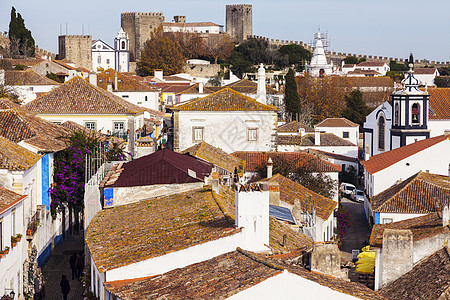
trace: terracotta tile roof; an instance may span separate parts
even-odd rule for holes
[[[188,79],[186,79],[178,76],[172,75],[168,76],[163,76],[163,80],[167,82],[186,81],[191,81]]]
[[[33,166],[37,162],[38,162],[41,156],[30,151],[6,139],[7,138],[0,137],[0,169],[17,170],[26,170]]]
[[[393,92],[394,84],[393,79],[389,77],[347,77],[348,81],[350,82],[353,87],[382,87],[391,88]]]
[[[222,168],[231,172],[235,172],[235,167],[238,171],[238,173],[243,173],[244,169],[245,162],[242,160],[230,154],[229,154],[218,148],[214,147],[207,143],[203,141],[181,152],[183,154],[188,154],[202,159]]]
[[[103,180],[102,186],[109,187],[120,187],[143,186],[158,184],[175,184],[196,182],[203,181],[205,176],[211,174],[212,164],[188,155],[180,154],[167,149],[163,149],[149,155],[141,157],[132,161],[113,167]]]
[[[365,168],[371,175],[386,168],[408,157],[444,141],[448,140],[450,136],[441,135],[439,136],[422,140],[416,142],[384,153],[378,154],[369,158],[370,159],[363,162]]]
[[[66,147],[65,142],[58,138],[69,135],[72,131],[37,117],[21,109],[14,108],[0,110],[0,135],[16,143],[23,141],[38,148],[43,152],[52,152],[61,150]]]
[[[324,151],[315,149],[313,149],[310,148],[306,150],[307,152],[312,154],[317,155],[322,158],[323,156],[334,159],[352,162],[357,163],[360,161],[356,158],[350,157],[343,155],[338,154]]]
[[[316,125],[313,127],[358,127],[359,125],[345,118],[328,118],[320,122]]]
[[[429,213],[435,211],[436,204],[440,208],[450,203],[450,177],[441,175],[432,174],[424,172],[419,172],[400,183],[395,185],[376,195],[371,199],[372,209],[376,212],[394,213],[417,214]]]
[[[61,66],[70,70],[75,70],[77,69],[67,64],[66,62],[69,62],[66,60],[62,60],[64,61],[58,60],[51,60],[55,63]]]
[[[54,81],[44,76],[38,74],[32,70],[5,70],[5,85],[17,86],[38,85],[52,85],[57,86],[61,84]]]
[[[358,74],[365,75],[380,75],[382,74],[374,70],[367,70],[355,69],[355,70],[348,72],[347,75],[360,75]]]
[[[254,82],[247,79],[243,79],[236,82],[227,85],[224,87],[228,87],[236,91],[241,93],[252,94],[256,94],[257,92],[257,83]],[[266,86],[266,94],[271,95],[283,95],[283,93],[279,91],[277,91],[271,87],[267,85]],[[222,87],[217,87],[220,88],[224,88]]]
[[[179,92],[179,94],[199,94],[199,83],[192,85],[188,87],[184,86],[185,89]],[[209,87],[204,86],[203,89],[203,93],[208,94],[213,93],[213,91],[209,89]]]
[[[288,145],[311,146],[315,146],[315,133],[310,133],[302,136],[300,135],[277,135],[277,145]],[[357,146],[349,141],[341,138],[337,136],[332,133],[320,133],[320,146]]]
[[[43,59],[35,58],[19,59],[15,59],[5,58],[5,60],[9,61],[13,66],[20,65],[24,65],[28,67],[31,67],[36,65],[45,60]]]
[[[356,64],[345,64],[341,67],[346,68],[351,68],[355,67]]]
[[[389,299],[409,299],[413,300],[424,299],[448,299],[450,284],[450,256],[448,247],[444,247],[417,265],[410,271],[393,282],[384,287],[380,292],[381,295],[386,297]]]
[[[155,87],[147,83],[136,80],[133,76],[129,76],[123,73],[118,72],[112,69],[109,69],[105,71],[97,74],[97,86],[107,91],[108,82],[111,82],[113,86],[113,91],[118,92],[143,92],[156,91]],[[115,87],[115,74],[117,74],[117,87]]]
[[[26,197],[26,195],[21,195],[3,187],[0,187],[0,214],[2,213],[12,206]]]
[[[301,267],[283,264],[271,259],[238,248],[236,251],[230,252],[199,263],[194,264],[159,275],[150,277],[135,279],[110,282],[105,283],[105,288],[111,293],[124,300],[145,299],[225,299],[237,294],[285,271],[292,273],[336,291],[363,299],[386,299],[361,284],[343,280],[330,276],[308,271]],[[292,285],[292,289],[299,288]]]
[[[266,264],[258,260],[253,259],[243,251],[233,251],[199,263],[193,264],[183,268],[176,269],[161,275],[128,281],[109,282],[105,283],[105,288],[111,293],[124,300],[139,299],[224,299],[234,295],[282,272],[282,268],[277,268],[272,265]]]
[[[7,98],[0,98],[0,110],[10,109],[14,108],[18,109],[22,109],[22,106],[18,104],[13,102],[11,99]]]
[[[246,162],[245,166],[246,172],[255,172],[257,167],[267,162],[270,157],[281,156],[286,159],[291,161],[298,167],[303,167],[312,172],[341,172],[341,166],[331,163],[316,156],[311,154],[304,151],[296,152],[267,152],[239,151],[231,154],[245,161]]]
[[[202,98],[191,101],[188,103],[174,106],[173,110],[192,111],[279,111],[275,106],[262,104],[254,99],[239,93],[229,88],[225,88],[219,91]]]
[[[305,129],[306,132],[314,132],[314,129],[297,121],[294,121],[287,123],[278,127],[277,130],[279,132],[297,132],[297,134],[300,128],[301,128]]]
[[[180,85],[168,84],[170,85],[166,85],[161,88],[161,92],[166,93],[176,93],[176,94],[180,93],[186,89],[192,87],[189,85]]]
[[[312,240],[302,233],[295,231],[288,226],[279,221],[272,217],[269,217],[269,227],[270,231],[269,236],[269,245],[272,250],[272,253],[276,255],[279,254],[284,254],[288,252],[295,251],[302,249],[306,251],[312,249],[313,244]],[[283,236],[286,235],[286,243],[287,244],[283,245]]]
[[[280,200],[293,205],[296,198],[300,201],[301,207],[306,208],[306,198],[308,194],[314,202],[316,206],[316,215],[324,220],[327,220],[337,206],[337,202],[322,196],[291,180],[279,174],[277,174],[269,179],[264,179],[263,182],[278,182],[280,189]]]
[[[450,233],[450,230],[448,226],[442,226],[442,217],[437,213],[431,213],[426,215],[388,224],[375,224],[372,230],[370,238],[370,245],[376,247],[382,247],[383,237],[383,233],[385,229],[407,230],[411,230],[413,234],[413,241],[416,241],[435,236],[442,233]]]
[[[172,27],[193,27],[212,26],[219,26],[219,25],[212,22],[197,22],[181,23],[169,22],[165,22],[164,21],[163,26]]]
[[[429,74],[431,75],[435,73],[437,69],[435,68],[418,68],[414,69],[414,74]]]
[[[239,231],[222,211],[214,198],[210,189],[204,188],[202,189],[133,203],[100,211],[92,220],[87,231],[86,241],[93,258],[100,272],[124,266],[151,258],[161,256],[176,251],[234,234]]]
[[[23,106],[27,109],[37,114],[51,114],[55,115],[74,114],[87,114],[91,115],[110,114],[122,114],[133,115],[143,111],[142,108],[131,103],[98,87],[92,85],[81,77],[75,77],[57,88],[34,100]]]
[[[365,62],[361,62],[357,64],[357,67],[382,67],[387,63],[383,62],[377,62],[371,61],[373,62],[367,61],[363,61]]]
[[[446,120],[450,120],[450,88],[432,88],[428,89],[429,97],[429,119],[432,120],[441,119]]]

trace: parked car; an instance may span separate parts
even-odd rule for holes
[[[349,198],[350,198],[351,194],[356,190],[356,188],[353,184],[347,183],[341,183],[340,189],[341,195],[342,196]]]
[[[365,195],[363,191],[357,189],[353,191],[350,197],[351,200],[358,202],[364,202],[365,200]]]

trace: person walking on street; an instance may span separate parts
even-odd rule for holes
[[[77,255],[76,262],[77,276],[78,279],[81,279],[82,274],[84,267],[84,260],[82,251],[80,251],[78,257]]]
[[[76,267],[77,254],[75,251],[70,258],[70,260],[69,260],[72,273],[72,280],[75,280],[73,279],[78,278],[78,275]]]
[[[63,299],[66,300],[67,300],[67,296],[70,290],[70,286],[69,282],[64,274],[63,276],[62,274],[62,278],[60,282],[61,291],[63,295]]]

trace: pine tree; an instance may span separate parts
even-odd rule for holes
[[[286,76],[285,96],[285,100],[286,112],[292,116],[292,117],[300,113],[301,111],[300,99],[297,88],[297,84],[295,80],[294,73],[295,72],[291,69],[290,68]]]
[[[342,115],[349,120],[362,126],[365,121],[365,119],[370,110],[367,106],[362,97],[362,94],[360,90],[354,90],[347,96],[345,96],[346,106],[344,110]]]
[[[33,57],[35,54],[35,42],[32,36],[31,31],[26,28],[24,21],[20,13],[16,13],[15,7],[12,7],[11,14],[11,18],[9,26],[10,51],[12,57]]]

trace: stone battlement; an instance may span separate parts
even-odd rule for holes
[[[47,56],[48,59],[52,59],[52,60],[56,59],[56,55],[55,54],[45,50],[41,49],[37,46],[35,48],[36,55],[37,54],[41,56]]]
[[[81,38],[92,39],[92,36],[90,35],[60,35],[62,36],[70,38]]]
[[[3,32],[0,32],[0,39],[7,38],[9,38],[8,34]]]
[[[120,14],[123,16],[139,15],[148,16],[163,16],[163,13],[161,12],[125,12]]]
[[[398,62],[404,63],[405,59],[401,58],[387,57],[373,55],[349,53],[341,52],[329,52],[329,50],[326,54],[329,58],[334,59],[339,59],[343,60],[346,56],[353,56],[359,58],[364,58],[368,61],[375,61],[386,62],[388,65],[391,60]],[[279,46],[291,44],[296,44],[302,46],[306,49],[312,52],[313,48],[306,43],[299,41],[292,41],[286,40],[272,39],[265,37],[256,35],[248,36],[249,38],[261,39],[266,41],[270,44]],[[450,61],[441,61],[419,60],[416,59],[414,63],[418,66],[421,65],[432,65],[441,66],[450,65]]]

